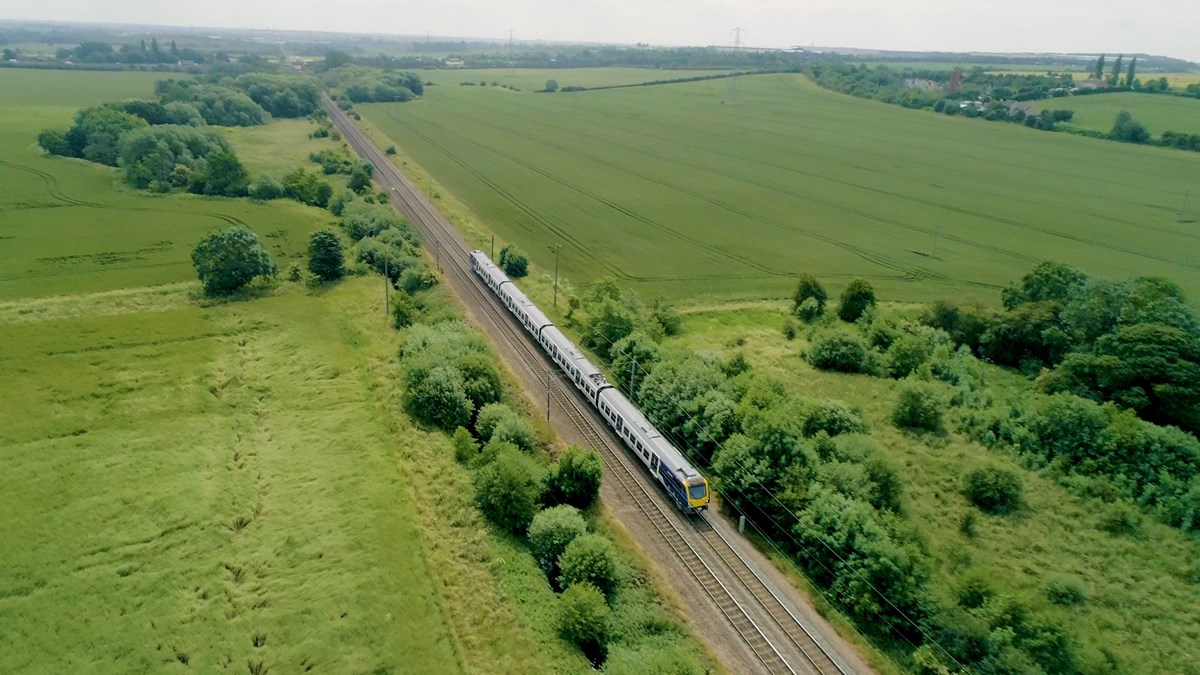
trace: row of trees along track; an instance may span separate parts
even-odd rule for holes
[[[410,218],[428,248],[431,242],[438,262],[461,299],[496,329],[491,333],[509,344],[527,371],[539,381],[544,373],[549,395],[580,435],[601,452],[611,477],[615,478],[631,504],[635,504],[664,543],[668,545],[767,671],[774,673],[813,673],[819,675],[849,675],[850,669],[841,664],[788,607],[739,550],[740,543],[729,540],[704,514],[692,521],[671,508],[648,482],[640,465],[635,466],[621,445],[497,300],[475,280],[468,263],[469,247],[449,224],[359,128],[328,99],[325,108],[353,149],[362,157],[376,166],[375,178],[392,196],[393,205]]]

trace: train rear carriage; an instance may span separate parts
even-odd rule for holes
[[[539,342],[550,356],[585,395],[594,406],[598,393],[606,388],[611,386],[598,368],[588,360],[556,326],[548,326],[543,329],[538,337]]]
[[[707,480],[695,470],[678,449],[665,438],[661,434],[623,394],[610,387],[598,394],[597,408],[625,443],[649,469],[654,478],[662,484],[680,509],[698,511],[707,508],[709,497]]]

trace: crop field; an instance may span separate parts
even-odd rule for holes
[[[547,81],[554,78],[562,88],[571,85],[590,87],[637,84],[657,80],[679,79],[726,73],[722,70],[683,70],[647,68],[574,68],[570,69],[442,69],[417,71],[423,80],[433,82],[439,86],[460,86],[463,82],[508,84],[528,93],[543,88]]]
[[[189,255],[196,242],[207,232],[230,223],[245,223],[264,237],[273,256],[283,265],[303,253],[308,233],[326,222],[320,211],[288,201],[263,204],[180,195],[158,196],[130,191],[121,184],[116,170],[72,159],[46,157],[36,145],[36,136],[43,128],[67,128],[79,107],[135,97],[150,98],[155,73],[98,73],[2,69],[0,79],[0,159],[0,299],[112,289],[177,282],[194,278]],[[291,122],[263,128],[257,134],[294,133],[302,139],[304,131]],[[252,170],[256,169],[253,151],[247,161]]]
[[[1200,155],[1114,143],[912,111],[820,90],[803,76],[778,74],[726,80],[570,94],[532,94],[454,86],[431,87],[422,102],[358,106],[370,126],[390,138],[468,207],[477,221],[525,249],[542,273],[554,268],[554,246],[562,245],[561,270],[576,283],[609,274],[645,295],[700,302],[782,296],[790,291],[796,273],[807,270],[839,287],[856,276],[872,280],[884,298],[914,300],[951,297],[995,302],[996,290],[1046,258],[1064,261],[1099,275],[1155,274],[1177,280],[1193,298],[1200,297],[1200,199],[1187,199],[1200,179]]]
[[[1200,135],[1200,100],[1182,97],[1128,93],[1115,93],[1075,97],[1068,100],[1054,99],[1046,102],[1047,107],[1070,109],[1076,113],[1071,125],[1107,133],[1112,129],[1116,116],[1123,110],[1128,111],[1156,137],[1166,130]]]
[[[1099,527],[1099,499],[1083,500],[1047,476],[1028,470],[1011,455],[990,451],[954,432],[938,439],[899,431],[890,420],[896,381],[861,375],[847,375],[817,371],[803,357],[806,340],[786,341],[779,328],[786,316],[782,303],[762,303],[730,311],[702,311],[685,315],[682,335],[664,343],[726,358],[742,352],[757,374],[773,377],[803,396],[844,400],[861,411],[871,436],[901,474],[905,519],[919,529],[935,563],[930,582],[950,592],[971,577],[985,578],[996,590],[1050,611],[1094,656],[1103,650],[1113,653],[1127,670],[1090,672],[1173,673],[1196,675],[1200,642],[1200,543],[1195,536],[1145,519],[1143,532],[1136,538],[1111,534]],[[961,523],[974,509],[961,494],[962,477],[976,467],[999,464],[1021,475],[1028,507],[1019,517],[980,516],[973,537],[963,534]],[[1068,609],[1049,604],[1043,596],[1046,580],[1064,573],[1081,579],[1088,599]],[[989,366],[988,377],[997,396],[1031,385],[1018,375]]]

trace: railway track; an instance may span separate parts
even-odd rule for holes
[[[428,247],[431,239],[439,267],[455,276],[456,286],[484,311],[482,318],[490,322],[535,379],[547,381],[548,395],[579,432],[601,454],[610,475],[616,479],[624,491],[705,592],[768,672],[825,675],[850,675],[828,653],[725,536],[704,515],[692,523],[667,506],[636,477],[643,469],[633,465],[623,447],[578,399],[574,388],[551,364],[496,299],[477,282],[469,267],[468,248],[456,231],[422,196],[367,136],[327,98],[324,105],[353,150],[376,166],[375,179],[389,190],[393,205],[409,217]],[[714,553],[716,560],[707,559],[693,542],[698,539],[702,547]],[[790,653],[791,661],[781,652],[781,646]],[[723,574],[719,566],[724,565],[731,573]],[[758,609],[747,608],[749,598]]]

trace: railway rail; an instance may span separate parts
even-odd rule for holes
[[[448,267],[463,292],[468,293],[502,338],[536,379],[547,381],[548,395],[581,435],[600,453],[610,474],[700,586],[768,672],[823,675],[851,675],[810,632],[728,538],[704,515],[691,522],[663,503],[660,495],[648,489],[638,475],[644,473],[640,465],[634,465],[621,445],[578,398],[574,389],[518,326],[510,313],[477,282],[469,267],[469,248],[449,223],[444,220],[345,112],[326,99],[325,107],[354,151],[376,166],[375,179],[390,191],[393,205],[409,217],[428,247],[432,240],[439,268]]]

